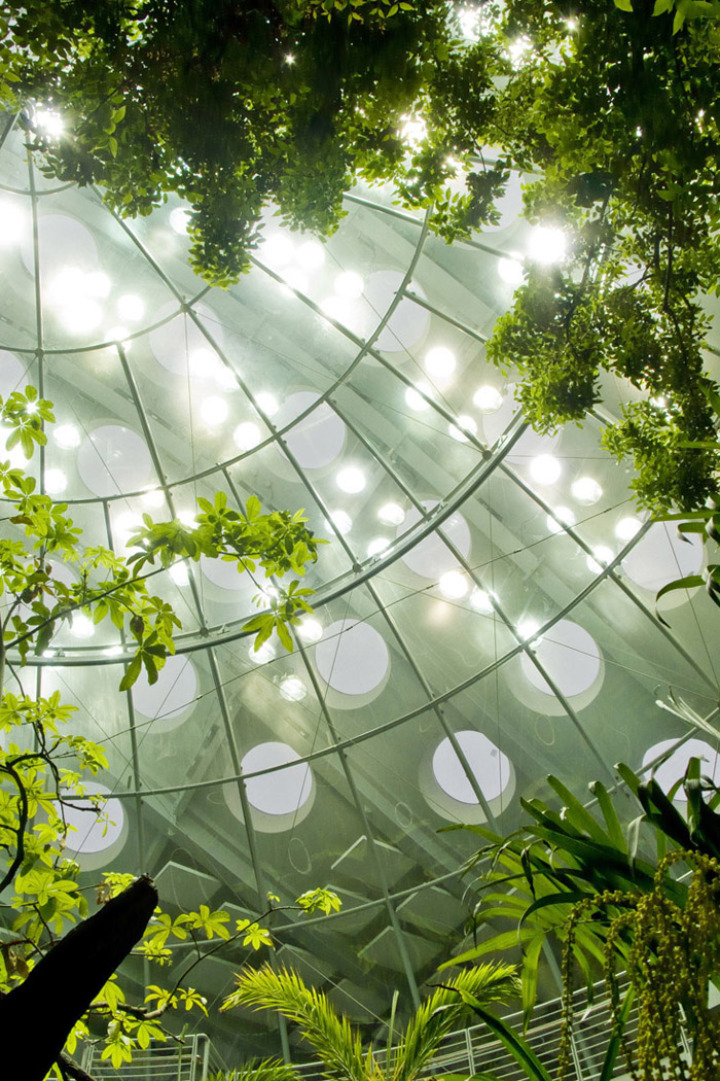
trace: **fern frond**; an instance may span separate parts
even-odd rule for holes
[[[341,1075],[344,1081],[368,1081],[368,1077],[376,1072],[374,1061],[366,1062],[360,1038],[346,1018],[339,1016],[324,994],[306,986],[298,974],[284,968],[277,971],[266,965],[257,970],[247,969],[239,975],[237,987],[223,1003],[222,1010],[241,1005],[260,1010],[275,1010],[291,1021],[299,1025],[302,1035],[312,1046],[327,1069],[329,1076]]]
[[[496,1001],[502,1001],[518,993],[519,987],[514,966],[497,963],[480,965],[465,969],[451,979],[443,981],[444,986],[436,988],[432,995],[417,1011],[409,1023],[403,1039],[396,1049],[394,1057],[394,1066],[390,1081],[413,1081],[437,1051],[440,1043],[445,1036],[466,1022],[471,1012],[454,988],[469,992],[484,1005]]]

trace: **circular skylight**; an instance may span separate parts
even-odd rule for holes
[[[136,713],[153,722],[147,727],[150,734],[163,734],[171,730],[186,719],[194,703],[197,693],[197,677],[194,665],[187,655],[176,655],[168,657],[164,667],[159,671],[157,682],[151,685],[142,676],[132,689],[133,703]]]
[[[535,648],[535,655],[541,666],[563,695],[572,698],[592,688],[601,671],[601,657],[599,648],[593,637],[579,625],[569,620],[561,620],[544,634]],[[523,673],[531,685],[546,695],[554,695],[554,690],[528,656],[523,654],[521,664]]]
[[[300,762],[300,756],[289,746],[282,742],[271,741],[259,744],[246,753],[242,760],[241,767],[243,774],[253,773],[278,767],[286,767],[262,775],[248,778],[245,782],[248,800],[252,807],[268,815],[275,816],[293,815],[305,805],[311,797],[313,782],[309,764]]]
[[[77,454],[78,471],[87,488],[96,495],[109,496],[140,489],[152,478],[152,464],[150,454],[145,443],[137,433],[121,425],[113,424],[97,427],[83,439]]]
[[[343,620],[331,624],[324,631],[323,639],[315,647],[315,662],[320,675],[330,687],[343,695],[352,696],[365,695],[381,687],[390,669],[390,655],[386,644],[382,637],[373,627],[359,621]]]
[[[694,534],[679,534],[676,523],[659,522],[652,525],[623,560],[622,566],[628,577],[637,585],[655,593],[664,585],[673,580],[697,573],[702,565],[703,557],[703,546]],[[683,594],[677,594],[681,599]]]
[[[301,467],[308,468],[321,468],[336,460],[342,451],[345,443],[346,429],[343,422],[329,405],[324,402],[312,408],[319,396],[311,392],[299,392],[289,396],[274,417],[274,424],[281,429],[295,417],[309,409],[313,409],[308,415],[294,425],[283,437],[290,452]]]
[[[455,738],[476,783],[487,802],[494,800],[506,790],[511,776],[510,762],[506,755],[482,733],[470,729],[455,734]],[[478,797],[466,769],[450,739],[446,737],[442,740],[433,754],[432,767],[435,778],[443,791],[454,800],[466,804],[478,804]]]
[[[87,869],[93,869],[104,865],[117,856],[123,844],[127,832],[125,814],[120,800],[112,798],[108,787],[93,780],[87,787],[94,793],[111,797],[101,806],[99,815],[88,801],[84,808],[80,801],[70,799],[69,804],[64,807],[65,820],[70,829],[66,842],[66,848],[69,854],[78,859],[82,866]]]

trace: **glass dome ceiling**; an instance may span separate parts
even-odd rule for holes
[[[655,701],[671,688],[705,716],[717,703],[716,662],[707,635],[717,617],[704,597],[671,596],[668,628],[656,617],[654,595],[659,586],[702,565],[701,545],[639,518],[627,494],[629,477],[600,447],[601,416],[545,439],[526,429],[513,401],[513,382],[486,363],[484,343],[522,275],[522,259],[550,252],[550,241],[519,220],[520,180],[511,180],[500,226],[450,248],[428,232],[423,218],[398,209],[389,190],[357,188],[346,199],[346,221],[328,244],[285,231],[271,218],[250,274],[226,292],[206,290],[188,267],[183,209],[173,204],[130,224],[114,218],[94,191],[50,183],[27,158],[21,134],[8,123],[0,152],[1,394],[31,382],[55,403],[57,422],[38,461],[46,491],[67,501],[87,540],[123,547],[140,515],[192,517],[196,498],[223,489],[239,508],[253,492],[270,508],[305,508],[314,531],[332,540],[309,575],[316,612],[298,630],[293,655],[272,645],[253,655],[243,628],[257,588],[222,562],[174,568],[158,588],[183,619],[177,645],[157,684],[118,694],[124,653],[113,627],[77,618],[23,676],[40,694],[56,689],[81,708],[75,725],[107,745],[111,827],[105,836],[82,820],[75,842],[88,877],[106,869],[152,872],[165,905],[225,907],[235,919],[264,910],[268,890],[286,902],[313,886],[332,886],[344,900],[339,916],[306,920],[284,913],[276,924],[278,960],[296,967],[355,1019],[371,1024],[387,1012],[396,986],[409,1006],[463,938],[466,886],[458,867],[475,846],[470,835],[437,831],[452,822],[485,822],[507,834],[520,822],[520,797],[547,795],[546,774],[555,773],[579,793],[593,777],[611,783],[618,759],[639,770],[694,733]],[[244,1056],[278,1051],[278,1031],[272,1019],[244,1012],[219,1017],[216,1008],[244,954],[231,950],[197,969],[197,984],[210,1000],[210,1031],[231,1065]],[[608,382],[603,408],[611,413],[633,388]],[[679,776],[692,743],[662,768]],[[716,752],[701,740],[711,772]]]

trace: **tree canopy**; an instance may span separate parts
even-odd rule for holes
[[[402,203],[429,208],[431,227],[451,241],[492,219],[511,170],[524,174],[526,215],[532,221],[561,229],[566,252],[551,266],[526,260],[524,282],[488,346],[489,357],[504,368],[521,372],[520,398],[530,420],[541,431],[584,416],[600,400],[603,372],[628,380],[639,391],[605,435],[612,453],[635,458],[639,502],[652,509],[698,507],[715,489],[716,448],[686,445],[714,440],[704,348],[709,323],[701,298],[717,291],[720,272],[718,190],[720,87],[716,75],[720,54],[719,4],[696,0],[515,0],[462,7],[433,0],[276,0],[258,5],[232,0],[124,0],[54,5],[31,0],[3,5],[0,83],[4,104],[18,110],[50,176],[103,186],[105,200],[121,214],[146,214],[172,192],[188,201],[193,265],[210,282],[227,285],[247,268],[265,209],[274,207],[286,223],[328,235],[342,217],[342,195],[358,178],[393,181]]]

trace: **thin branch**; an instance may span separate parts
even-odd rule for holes
[[[22,864],[25,855],[24,834],[28,819],[28,797],[22,779],[13,766],[6,762],[0,766],[0,772],[4,772],[11,776],[18,790],[20,805],[19,825],[16,832],[17,838],[17,849],[16,854],[0,884],[0,894],[12,882],[18,869]]]

